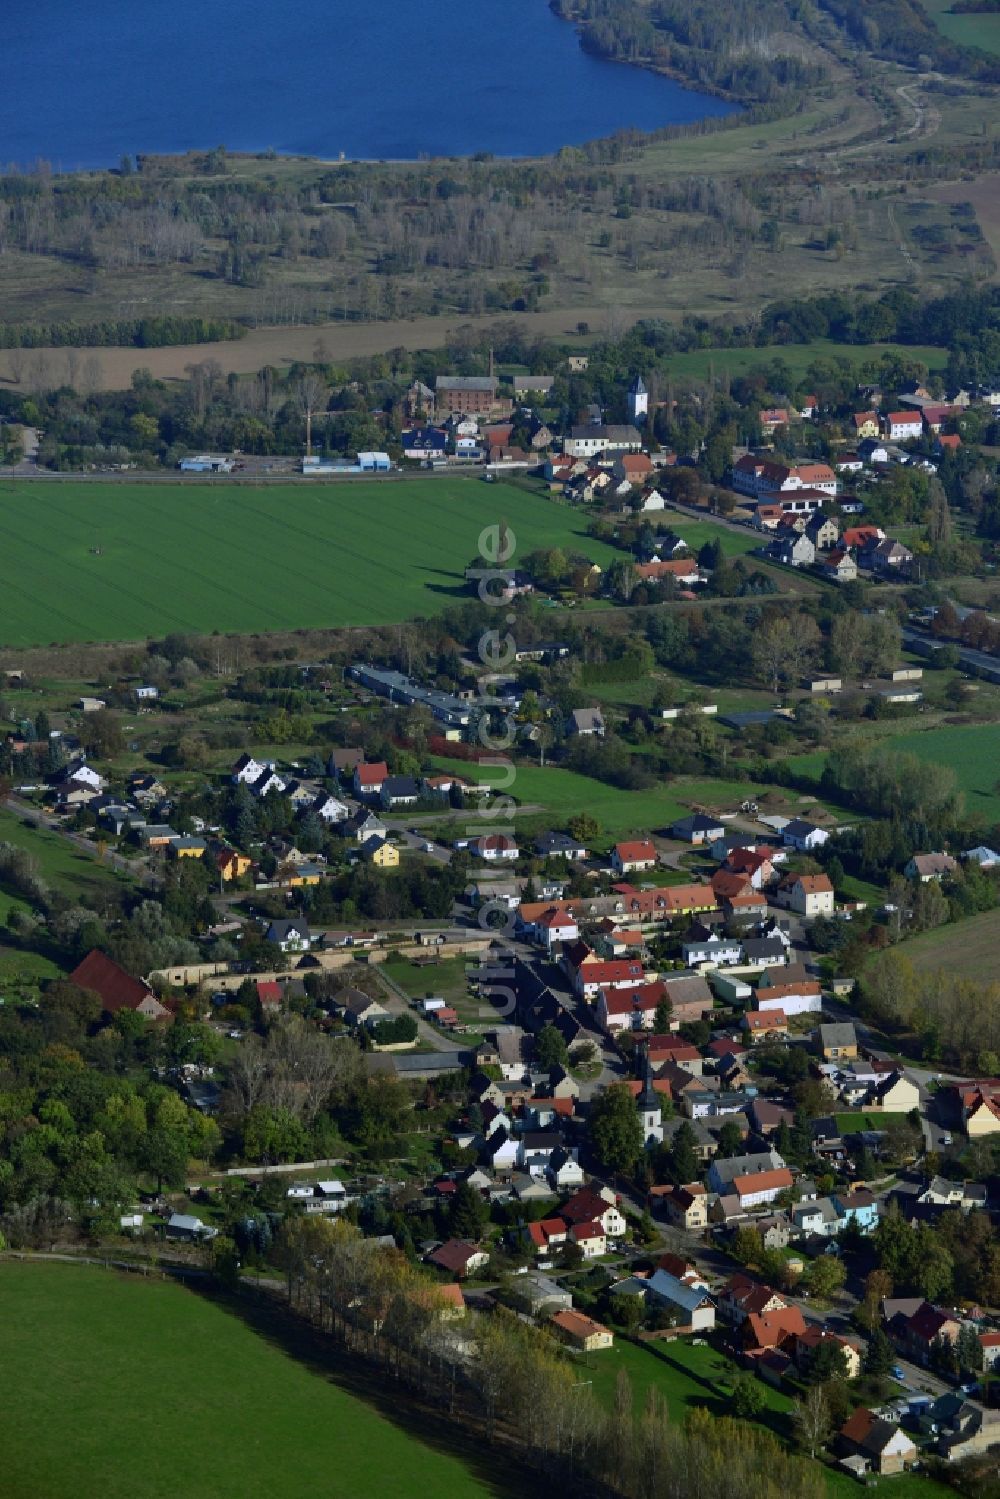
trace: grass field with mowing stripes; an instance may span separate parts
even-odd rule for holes
[[[173,1283],[127,1278],[94,1267],[0,1263],[0,1324],[3,1328],[5,1391],[2,1490],[5,1499],[259,1499],[273,1495],[288,1499],[386,1494],[434,1499],[469,1499],[515,1492],[498,1478],[477,1477],[453,1452],[429,1444],[448,1432],[443,1421],[433,1423],[426,1442],[253,1329],[219,1305]]]
[[[605,568],[619,552],[586,536],[586,514],[509,484],[484,484],[476,478],[432,477],[290,485],[46,482],[0,484],[0,554],[4,559],[4,587],[0,595],[0,645],[19,646],[80,641],[140,639],[168,632],[242,632],[372,625],[436,613],[467,594],[463,571],[478,554],[481,530],[504,519],[517,543],[511,566],[534,549],[558,547],[581,552]]]

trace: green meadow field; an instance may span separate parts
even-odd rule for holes
[[[978,724],[961,726],[947,726],[892,735],[880,741],[887,749],[912,753],[920,759],[937,762],[954,769],[959,787],[965,795],[966,810],[991,822],[1000,821],[1000,724]],[[792,757],[789,763],[799,773],[820,779],[827,759],[826,751],[816,751],[809,754]]]
[[[945,972],[953,976],[992,981],[995,975],[997,945],[1000,938],[1000,909],[987,911],[909,939],[901,950],[920,972]]]
[[[248,632],[388,623],[438,612],[465,593],[463,571],[477,554],[481,530],[504,519],[517,545],[512,563],[538,547],[577,550],[604,567],[616,557],[614,550],[585,536],[586,514],[514,486],[469,478],[431,476],[396,480],[254,486],[240,483],[150,484],[84,482],[0,484],[0,551],[5,583],[0,593],[0,646],[139,639],[171,632]]]
[[[895,735],[887,742],[892,749],[911,752],[921,759],[935,761],[950,767],[955,771],[959,786],[965,795],[966,810],[992,821],[1000,821],[1000,792],[998,788],[1000,773],[1000,724],[949,726],[921,732]]]
[[[779,363],[786,365],[794,377],[802,378],[816,361],[844,360],[852,366],[877,365],[885,354],[894,354],[902,359],[919,361],[931,370],[943,368],[947,361],[947,351],[939,346],[909,346],[892,343],[851,345],[839,344],[823,338],[806,343],[754,348],[710,348],[689,350],[672,355],[669,362],[670,376],[704,379],[728,374],[734,378],[751,370]]]
[[[234,1314],[176,1284],[123,1277],[96,1267],[0,1262],[0,1305],[5,1375],[3,1460],[0,1490],[6,1499],[257,1499],[277,1494],[284,1499],[351,1499],[360,1494],[418,1495],[428,1499],[477,1499],[516,1492],[516,1482],[479,1476],[453,1452],[431,1444],[444,1425],[436,1421],[427,1441],[323,1374],[256,1333]]]
[[[735,814],[744,800],[757,800],[763,809],[788,815],[805,815],[830,805],[796,793],[743,781],[680,776],[646,790],[625,790],[562,767],[517,765],[512,783],[506,786],[503,769],[447,757],[431,757],[430,763],[437,769],[455,772],[469,780],[496,783],[499,795],[511,795],[520,806],[539,808],[561,823],[584,811],[598,820],[606,837],[596,839],[597,847],[632,832],[665,832],[670,823],[701,807],[712,813]]]
[[[922,0],[924,9],[931,15],[939,30],[956,44],[1000,55],[1000,14],[987,12],[973,13],[953,12],[953,0]]]
[[[106,897],[121,895],[126,883],[115,871],[55,832],[41,826],[31,826],[6,809],[0,809],[0,841],[14,844],[29,854],[40,877],[73,902],[101,908]],[[12,903],[26,906],[26,902],[18,895]]]

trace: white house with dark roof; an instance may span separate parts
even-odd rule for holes
[[[830,832],[809,821],[799,818],[792,818],[781,830],[783,842],[786,846],[801,852],[808,852],[825,844],[830,838]]]

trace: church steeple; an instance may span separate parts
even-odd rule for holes
[[[647,1049],[645,1062],[643,1086],[637,1098],[637,1104],[641,1118],[645,1145],[647,1149],[663,1142],[662,1106],[659,1094],[654,1087],[652,1064]]]

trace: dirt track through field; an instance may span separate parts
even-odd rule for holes
[[[79,363],[94,356],[101,363],[101,389],[127,389],[135,369],[148,368],[157,379],[183,378],[187,366],[209,359],[217,360],[224,373],[250,374],[269,364],[281,368],[296,360],[334,362],[375,355],[400,347],[411,350],[441,347],[461,330],[480,332],[513,325],[531,337],[571,338],[577,336],[577,323],[586,322],[594,334],[608,332],[609,309],[597,306],[465,318],[457,316],[367,323],[330,323],[305,326],[251,330],[243,340],[151,349],[107,348],[73,350]],[[67,367],[67,349],[29,350],[29,361],[36,360],[39,352],[47,358],[49,382],[59,385]],[[618,321],[629,324],[640,317],[660,315],[662,309],[651,307],[624,308]],[[10,351],[0,351],[0,381],[13,383]]]

